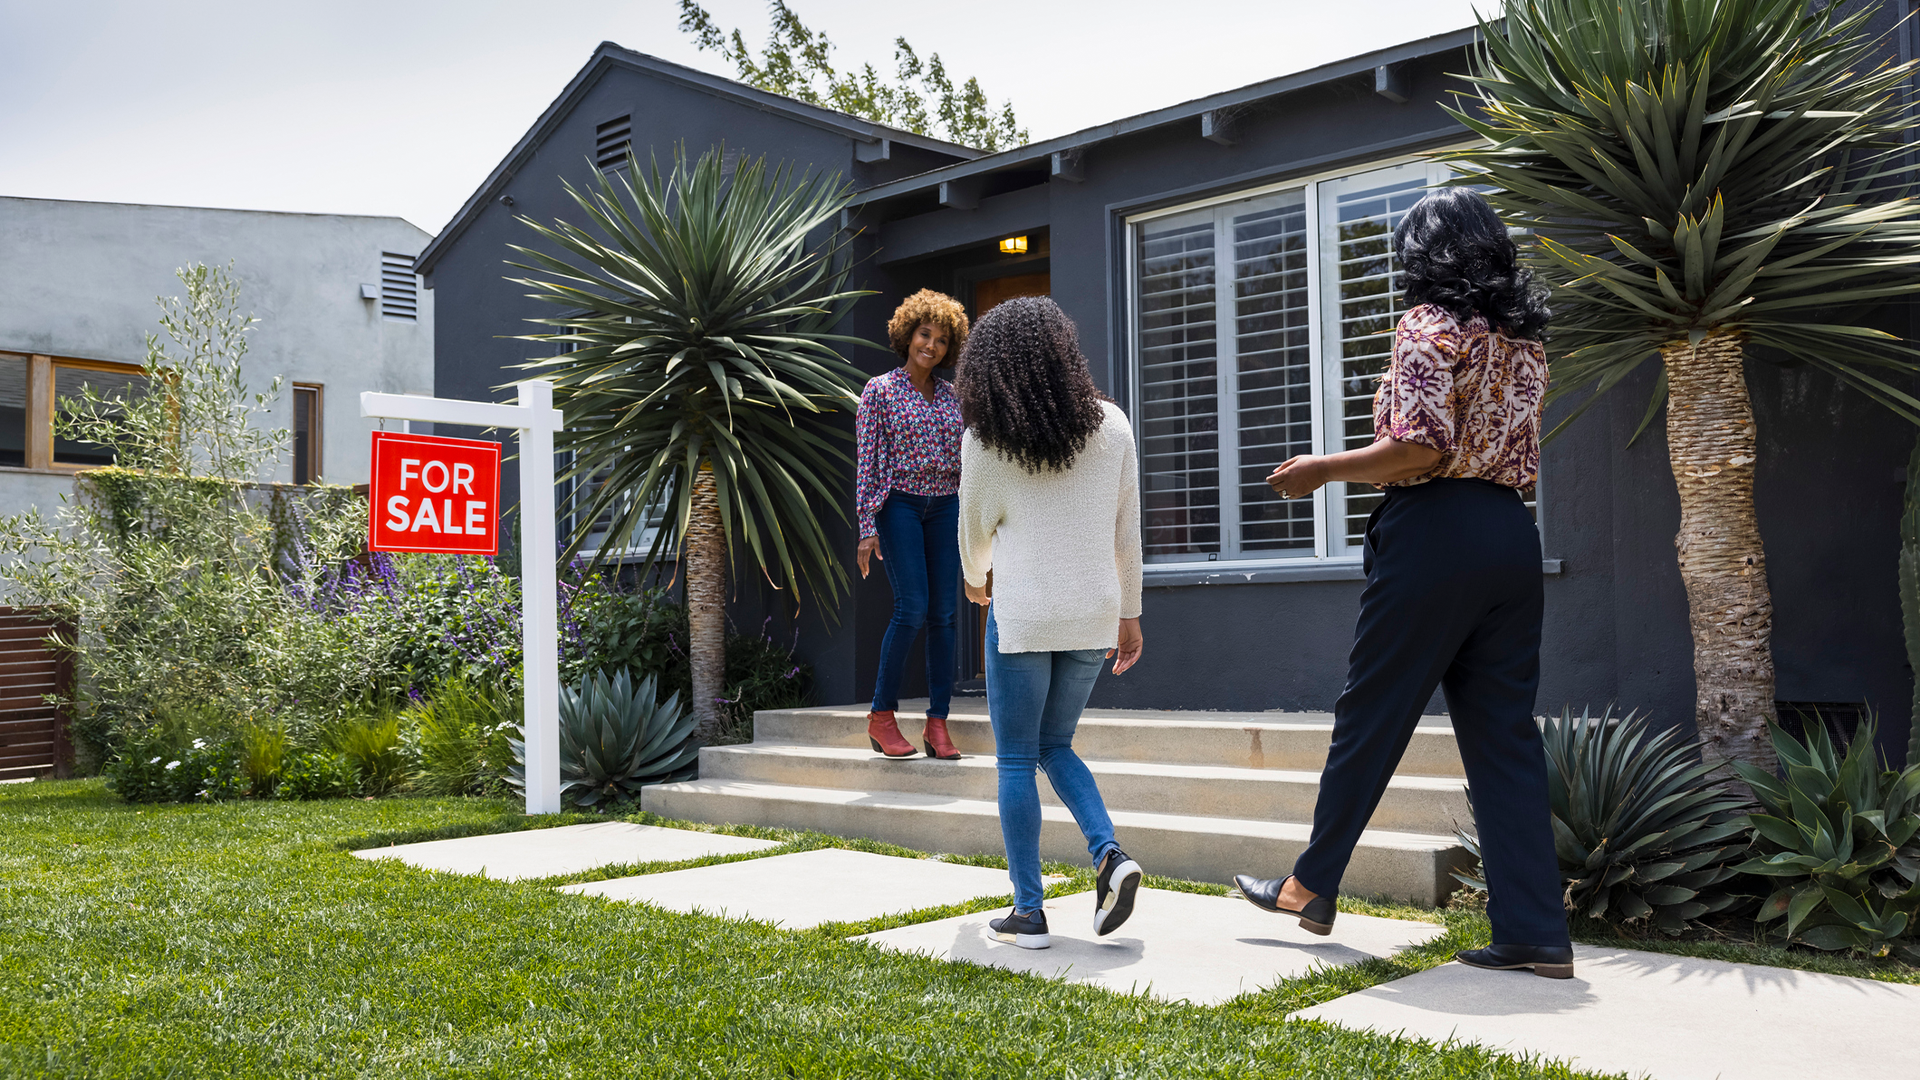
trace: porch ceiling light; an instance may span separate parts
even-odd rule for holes
[[[1004,254],[1025,254],[1028,249],[1028,237],[1023,235],[999,240],[999,251]]]

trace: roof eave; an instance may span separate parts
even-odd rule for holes
[[[851,205],[857,207],[924,190],[944,182],[991,173],[1049,158],[1053,153],[1081,149],[1122,136],[1195,119],[1206,112],[1234,108],[1380,67],[1469,46],[1480,38],[1477,26],[1405,43],[1235,89],[961,163],[945,166],[870,188],[855,195]]]

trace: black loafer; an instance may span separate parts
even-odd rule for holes
[[[1272,879],[1257,879],[1247,875],[1237,875],[1233,881],[1243,897],[1261,909],[1280,914],[1297,916],[1301,927],[1316,935],[1325,936],[1330,934],[1338,910],[1332,897],[1318,896],[1297,910],[1281,906],[1278,901],[1282,887],[1291,877]]]
[[[1467,966],[1489,970],[1508,970],[1531,969],[1537,976],[1559,979],[1570,979],[1574,975],[1573,952],[1569,946],[1550,947],[1504,944],[1496,944],[1485,948],[1457,952],[1454,959]]]

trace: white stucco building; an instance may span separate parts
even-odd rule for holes
[[[275,479],[285,482],[365,483],[371,421],[359,417],[358,395],[362,390],[422,394],[433,393],[433,298],[413,274],[413,261],[432,235],[399,218],[214,209],[0,197],[0,451],[0,515],[56,504],[78,468],[105,463],[97,448],[56,439],[51,428],[55,402],[89,383],[105,391],[138,378],[149,333],[159,333],[157,297],[185,294],[175,270],[193,263],[228,266],[241,285],[240,310],[258,316],[243,367],[249,389],[263,391],[276,375],[285,380],[272,425],[294,432],[295,452]]]

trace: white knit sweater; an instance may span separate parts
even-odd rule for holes
[[[1104,420],[1067,470],[1031,473],[996,450],[989,450],[970,429],[963,438],[959,495],[959,538],[965,581],[983,587],[990,569],[994,571],[993,607],[1001,653],[1110,649],[1117,644],[1119,619],[1140,616],[1142,568],[1136,458],[1133,433],[1122,410],[1103,402]]]

